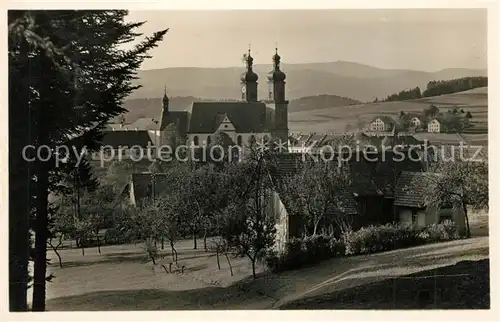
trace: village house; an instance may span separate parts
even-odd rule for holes
[[[377,117],[376,117],[368,124],[367,129],[368,131],[377,132],[384,132],[391,131],[394,126],[395,126],[395,122],[391,117],[387,116],[379,116]]]
[[[398,221],[403,224],[413,225],[417,227],[424,227],[429,225],[441,223],[446,220],[450,220],[456,223],[459,229],[460,234],[465,234],[465,215],[460,205],[445,205],[438,207],[429,207],[426,204],[424,194],[427,183],[425,176],[431,174],[420,172],[413,172],[403,171],[397,180],[394,206]]]
[[[347,161],[351,170],[352,184],[344,197],[344,204],[342,208],[329,207],[321,223],[321,229],[339,232],[337,224],[340,219],[350,225],[354,230],[363,226],[399,222],[399,217],[394,206],[394,200],[398,197],[396,193],[396,181],[404,171],[416,172],[423,171],[425,166],[414,154],[412,158],[405,158],[398,162],[391,151],[386,151],[383,158],[381,152],[372,152],[365,158],[353,158]],[[277,185],[272,198],[273,212],[276,219],[277,235],[277,246],[279,250],[289,238],[302,236],[303,231],[303,224],[296,216],[288,214],[286,202],[279,196],[283,193]],[[278,155],[278,175],[284,178],[300,171],[304,161],[301,155],[292,153]],[[337,164],[337,159],[322,162],[332,162]]]
[[[414,116],[410,121],[410,125],[416,128],[421,126],[421,120],[416,116]]]
[[[436,118],[434,118],[428,123],[427,128],[428,132],[433,133],[440,133],[441,131],[441,122]]]

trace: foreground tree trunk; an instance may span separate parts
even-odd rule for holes
[[[193,233],[193,249],[197,249],[197,234],[194,230]]]
[[[28,44],[24,40],[19,43],[18,64],[9,58],[9,104],[8,108],[9,126],[9,167],[8,171],[9,177],[9,246],[9,307],[12,312],[27,311],[27,296],[29,249],[29,220],[31,204],[31,193],[30,189],[31,175],[31,166],[22,156],[23,148],[32,143],[30,127],[30,109],[29,105],[30,89],[30,78],[25,76],[30,74],[31,66],[28,62]],[[11,41],[9,32],[9,46]],[[15,12],[9,12],[9,16]]]
[[[177,252],[174,247],[174,243],[171,241],[170,240],[170,244],[172,251],[172,255],[173,259],[177,265],[178,259]]]
[[[96,235],[97,243],[98,253],[101,254],[100,241],[99,236],[99,232],[98,230]]]
[[[203,239],[204,243],[204,249],[205,251],[209,250],[207,248],[207,229],[205,226]]]
[[[252,274],[254,279],[256,278],[255,263],[256,258],[249,258],[251,259],[252,267]]]
[[[231,263],[228,256],[227,252],[224,253],[230,269],[230,272],[231,276],[235,276],[234,275]]]
[[[34,271],[32,311],[44,311],[46,296],[45,291],[46,284],[47,250],[48,228],[48,216],[47,212],[48,200],[48,171],[45,164],[41,162],[39,164],[39,170],[37,173],[37,199],[36,203],[35,234],[35,248]]]
[[[220,264],[219,254],[219,250],[217,246],[216,251],[216,255],[218,270],[219,270],[221,269]]]
[[[468,214],[467,205],[464,203],[462,203],[463,208],[464,212],[465,221],[466,225],[466,237],[469,238],[471,237],[469,221]]]

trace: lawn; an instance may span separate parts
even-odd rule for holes
[[[477,261],[463,261],[453,265],[438,268],[404,276],[392,277],[387,278],[380,282],[371,283],[347,289],[288,303],[280,309],[419,309],[490,309],[489,259]]]
[[[234,275],[230,275],[229,267],[224,257],[220,258],[221,270],[217,269],[216,256],[201,249],[192,250],[192,240],[178,242],[179,264],[185,266],[184,272],[166,273],[162,267],[146,261],[146,255],[141,245],[102,246],[102,254],[98,254],[96,248],[87,249],[84,257],[78,249],[62,249],[63,268],[59,268],[54,254],[49,252],[52,262],[48,270],[56,276],[47,288],[47,309],[51,311],[110,310],[171,310],[194,309],[276,309],[295,302],[305,306],[301,300],[333,293],[342,294],[353,288],[391,277],[404,276],[455,264],[461,261],[477,261],[489,258],[487,214],[471,214],[471,225],[475,238],[435,244],[368,255],[332,259],[310,267],[278,274],[265,273],[262,265],[258,265],[259,276],[255,281],[251,276],[251,266],[246,258],[231,259]],[[172,260],[169,251],[165,250],[165,257],[159,261],[167,267]],[[365,305],[378,305],[376,300]]]

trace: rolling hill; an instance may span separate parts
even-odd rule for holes
[[[373,101],[376,97],[381,98],[404,89],[412,88],[418,85],[423,89],[430,80],[446,80],[456,78],[472,76],[487,76],[487,69],[478,70],[457,68],[431,72],[397,69],[384,69],[356,63],[341,61],[326,63],[283,64],[282,68],[287,74],[287,97],[291,100],[306,96],[312,96],[326,94],[347,97],[360,101]],[[191,96],[212,99],[226,98],[231,99],[239,99],[241,94],[239,79],[244,67],[215,68],[180,67],[139,71],[137,83],[144,86],[130,95],[130,99],[145,98],[161,98],[166,85],[170,96]],[[264,98],[267,92],[266,76],[273,66],[269,65],[255,65],[255,70],[259,76],[259,97]]]
[[[484,136],[487,131],[488,99],[487,88],[478,88],[467,91],[437,96],[405,101],[382,102],[343,106],[338,106],[334,108],[318,109],[289,113],[289,129],[294,132],[342,132],[354,130],[361,124],[365,124],[376,116],[385,115],[390,116],[396,119],[401,111],[410,112],[420,112],[425,108],[432,104],[443,110],[447,110],[453,106],[464,109],[465,112],[470,111],[473,117],[471,120],[473,131],[468,132]]]
[[[319,95],[315,96],[309,96],[290,101],[289,108],[289,113],[327,108],[350,105],[361,104],[361,102],[347,98],[333,95]],[[140,118],[150,117],[158,120],[162,107],[162,102],[161,98],[137,98],[126,100],[124,106],[129,112],[125,114],[125,118],[126,122],[133,122]],[[169,106],[170,110],[179,111],[186,110],[194,101],[207,100],[211,99],[202,99],[191,96],[186,97],[171,97]]]

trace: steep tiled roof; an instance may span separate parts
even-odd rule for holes
[[[288,176],[292,176],[300,171],[305,162],[312,162],[312,159],[306,154],[304,160],[302,154],[298,153],[286,153],[284,154],[279,154],[277,157],[277,172],[278,176],[282,178]],[[357,203],[351,190],[346,190],[345,193],[344,204],[337,208],[331,204],[326,211],[326,214],[333,215],[347,214],[348,215],[355,214],[359,214]],[[286,203],[284,207],[287,207]],[[281,201],[285,202],[284,200]]]
[[[183,111],[171,111],[164,113],[162,116],[162,120],[160,125],[160,129],[163,130],[170,124],[172,123],[176,124],[177,128],[177,129],[181,134],[185,134],[186,130],[187,132],[188,122],[189,116],[187,112]]]
[[[155,118],[140,118],[138,119],[132,123],[120,124],[122,123],[110,123],[106,125],[106,130],[117,130],[121,131],[121,130],[125,131],[126,130],[130,131],[137,130],[158,130],[159,128],[159,120]]]
[[[359,214],[358,204],[351,191],[345,191],[345,195],[343,199],[343,204],[338,207],[335,206],[331,204],[328,206],[325,213],[328,215],[350,215]]]
[[[420,208],[424,208],[425,204],[424,196],[426,184],[424,177],[425,174],[421,172],[415,172],[403,171],[399,177],[396,184],[394,206],[402,206]]]
[[[137,145],[144,148],[148,147],[148,143],[151,142],[151,146],[153,143],[147,131],[137,131],[133,130],[123,131],[124,130],[116,131],[103,131],[102,144],[112,146],[113,148],[126,147],[131,147]]]
[[[297,173],[301,168],[303,163],[302,158],[302,153],[283,153],[277,155],[277,159],[276,161],[277,165],[278,173],[281,177],[291,176]]]
[[[138,119],[134,122],[126,126],[130,129],[147,130],[158,130],[159,128],[159,121],[153,118],[142,118]]]
[[[383,116],[378,116],[373,118],[371,122],[373,122],[377,119],[381,119],[384,123],[395,124],[394,118],[393,120],[392,118],[388,116],[382,115]]]
[[[191,117],[189,121],[188,133],[214,133],[217,129],[217,121],[218,115],[225,114],[229,117],[237,132],[244,133],[261,133],[267,131],[269,126],[266,123],[266,114],[267,110],[265,104],[260,102],[238,102],[240,101],[228,102],[193,102],[191,109]]]

